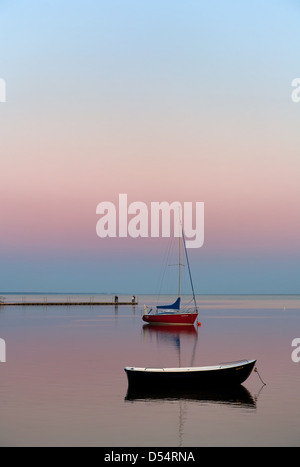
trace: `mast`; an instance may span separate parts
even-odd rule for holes
[[[194,289],[193,284],[190,267],[187,251],[184,234],[184,232],[182,228],[182,233],[183,241],[185,252],[188,268],[191,285],[193,296],[193,298],[196,310],[198,310],[197,307],[196,299]]]
[[[180,297],[181,289],[181,237],[179,234],[179,288],[178,297]],[[180,228],[180,232],[181,234],[181,230]]]
[[[182,239],[181,241],[182,232],[182,228],[181,205],[179,208],[179,236],[178,234],[179,240],[179,287],[178,296],[180,299],[181,291],[181,265],[182,267],[181,260],[181,245]]]

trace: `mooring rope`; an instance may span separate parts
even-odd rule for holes
[[[257,367],[255,367],[254,372],[256,372],[258,375],[263,385],[267,385],[266,384],[262,379],[258,371]]]

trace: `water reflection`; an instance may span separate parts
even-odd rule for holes
[[[128,388],[125,400],[128,401],[168,401],[181,400],[198,402],[202,404],[220,404],[240,408],[255,409],[257,400],[244,386],[240,385],[241,386],[226,388],[211,388],[203,390],[191,391],[184,391],[175,389],[167,392],[162,388],[147,390],[136,390],[133,388]]]
[[[188,418],[188,409],[191,402],[203,407],[207,406],[216,405],[226,407],[235,408],[239,410],[255,411],[256,407],[256,400],[246,388],[242,385],[234,388],[199,391],[178,391],[175,389],[166,393],[162,388],[155,391],[136,391],[132,388],[128,389],[125,399],[126,402],[136,404],[143,402],[151,403],[175,403],[178,407],[178,446],[181,447],[184,445],[185,431],[185,425]]]
[[[143,332],[145,336],[156,336],[159,338],[166,339],[171,336],[178,336],[182,335],[194,336],[194,337],[198,335],[197,329],[192,324],[191,326],[187,325],[162,325],[156,324],[158,325],[144,324],[143,327]]]
[[[131,388],[128,388],[125,400],[126,403],[138,404],[142,402],[153,403],[168,403],[177,405],[178,411],[178,446],[181,447],[184,445],[184,440],[186,433],[185,423],[188,419],[188,411],[190,403],[197,404],[201,409],[207,407],[215,406],[232,408],[238,410],[255,412],[256,408],[257,397],[253,397],[252,395],[244,386],[240,386],[224,389],[209,389],[197,391],[181,391],[174,389],[167,392],[162,388],[155,390],[148,390],[138,391]],[[196,408],[194,406],[192,410]]]
[[[189,366],[194,366],[195,355],[196,351],[198,336],[198,330],[194,326],[178,325],[174,326],[162,325],[152,325],[146,324],[142,327],[144,339],[150,340],[155,339],[156,344],[164,347],[173,348],[176,352],[176,357],[177,363],[175,366],[181,367],[182,353],[182,340],[184,339],[185,343],[190,342],[189,341],[193,342],[193,347],[191,353],[191,361],[189,362]]]

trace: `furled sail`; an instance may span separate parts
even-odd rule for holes
[[[180,304],[181,298],[179,297],[173,304],[169,305],[167,305],[157,306],[157,309],[165,309],[176,310],[180,310]]]

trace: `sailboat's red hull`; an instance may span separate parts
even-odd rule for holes
[[[167,313],[147,314],[143,315],[143,320],[150,324],[164,324],[187,325],[193,325],[199,313],[189,313],[173,312],[171,313]]]

